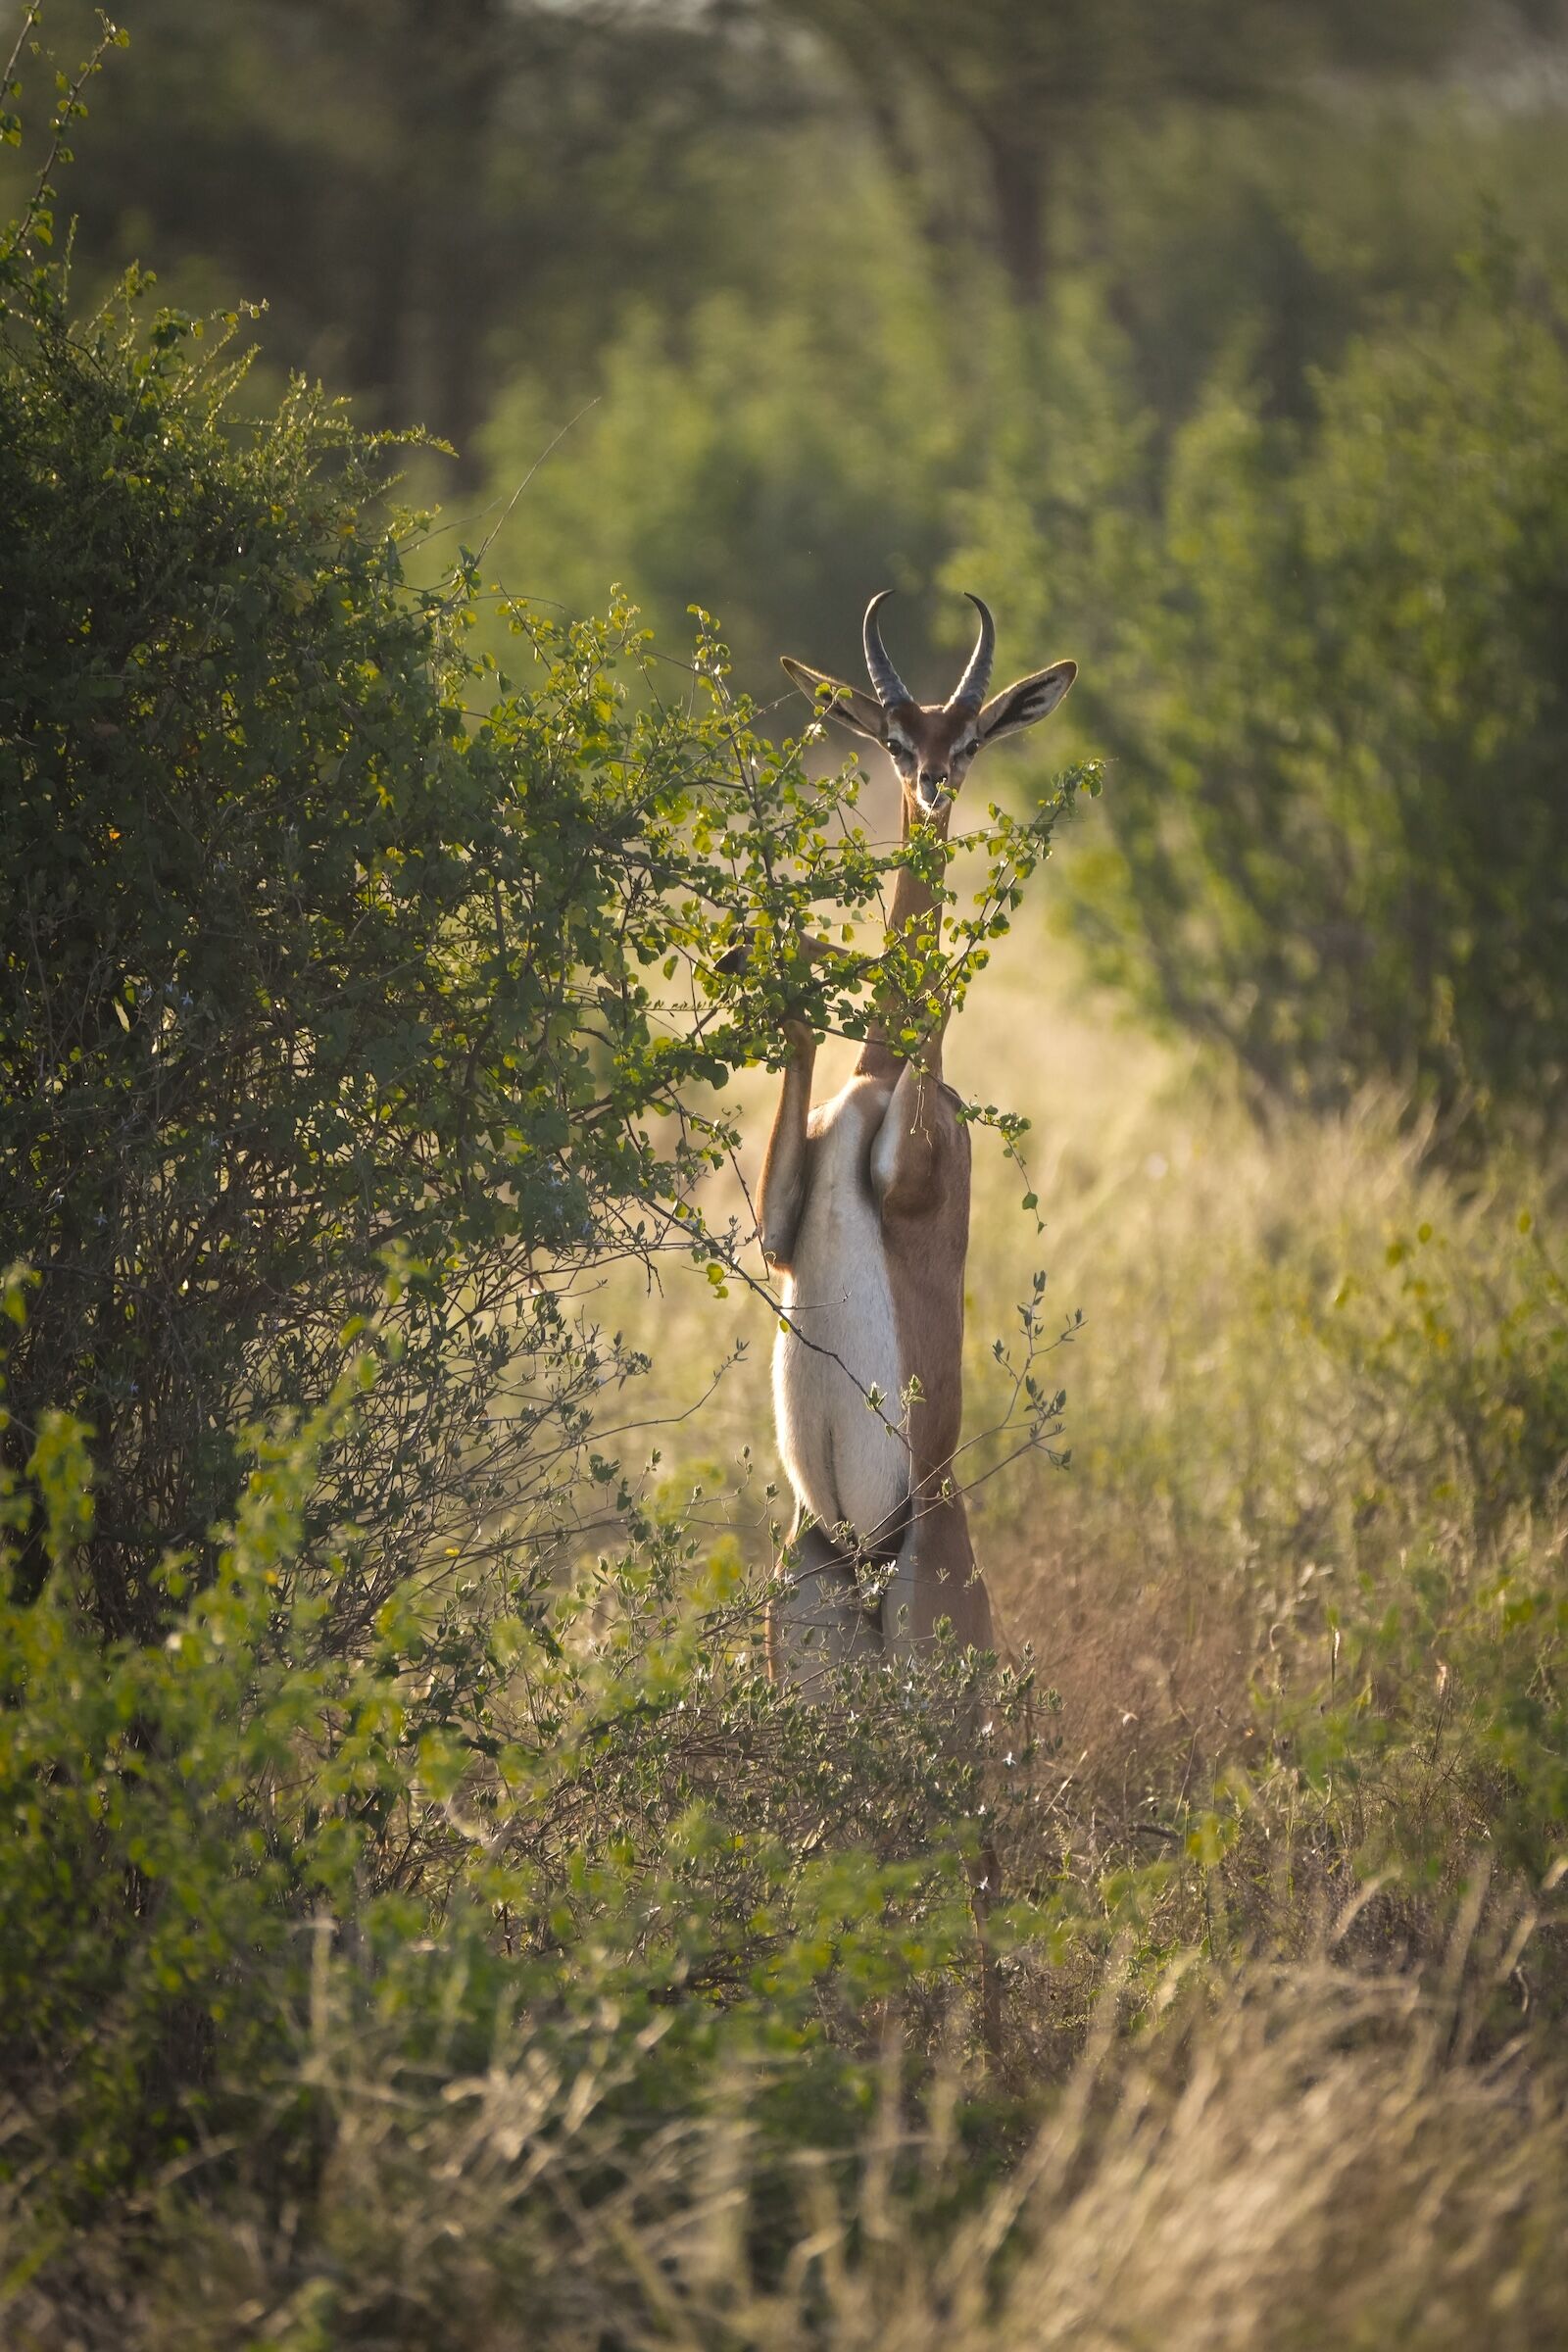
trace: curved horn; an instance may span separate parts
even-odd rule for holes
[[[995,654],[996,632],[993,616],[983,601],[969,592],[964,592],[980,615],[979,633],[966,670],[947,706],[949,710],[978,711],[986,697]]]
[[[890,710],[900,704],[911,703],[913,699],[893,665],[884,648],[876,617],[878,609],[894,591],[890,589],[877,593],[867,606],[863,623],[863,645],[868,673],[883,710]]]

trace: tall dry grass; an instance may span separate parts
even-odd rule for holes
[[[1454,1934],[1436,1988],[1315,1965],[1248,1973],[1220,1988],[1169,1983],[1163,2030],[1135,2040],[1118,2029],[1117,1976],[1109,1974],[1086,2046],[1047,2116],[1001,2174],[959,2128],[956,2081],[912,2112],[903,2099],[896,2041],[888,2040],[881,2098],[854,2154],[800,2151],[759,2207],[759,2153],[742,2077],[709,2114],[670,2117],[628,2163],[608,2080],[564,2087],[542,2043],[500,2045],[488,2070],[426,2089],[324,2062],[332,2152],[312,2208],[186,2215],[142,2273],[94,2279],[89,2249],[75,2301],[14,2299],[8,2341],[24,2352],[145,2343],[166,2352],[318,2352],[349,2343],[407,2352],[644,2351],[792,2352],[804,2343],[849,2352],[1339,2352],[1348,2346],[1427,2352],[1549,2352],[1568,2331],[1568,2153],[1562,2071],[1508,2047],[1482,2063],[1468,2043],[1467,1984],[1495,1964],[1472,1911]]]

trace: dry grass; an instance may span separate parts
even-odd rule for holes
[[[229,2210],[219,2228],[196,2216],[144,2276],[81,2299],[79,2325],[58,2304],[14,2303],[9,2340],[21,2352],[147,2344],[166,2352],[309,2352],[345,2343],[407,2352],[688,2347],[690,2352],[1544,2352],[1568,2330],[1568,2153],[1561,2081],[1509,2050],[1481,2065],[1465,2046],[1466,1984],[1493,1963],[1472,1914],[1456,1936],[1437,1993],[1315,1966],[1250,1973],[1217,1993],[1170,1983],[1164,2031],[1134,2043],[1117,2031],[1114,1988],[1054,2111],[998,2185],[977,2196],[953,2099],[939,2094],[918,2122],[903,2111],[893,2045],[881,2107],[853,2162],[798,2154],[759,2206],[759,2155],[740,2080],[718,2112],[671,2119],[628,2166],[587,2084],[565,2101],[543,2047],[501,2050],[490,2070],[427,2097],[347,2073],[333,2084],[333,2152],[308,2230]],[[598,2168],[598,2194],[582,2199],[584,2165]]]

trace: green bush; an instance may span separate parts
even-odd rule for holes
[[[866,2092],[856,2020],[889,1999],[974,1982],[979,1956],[963,1859],[978,1843],[979,1773],[952,1745],[980,1667],[939,1660],[887,1724],[871,1677],[825,1714],[767,1685],[756,1642],[735,1642],[760,1605],[721,1556],[706,1564],[684,1530],[645,1525],[640,1547],[564,1586],[540,1566],[512,1584],[505,1615],[437,1606],[415,1569],[383,1600],[361,1656],[324,1638],[350,1565],[343,1546],[308,1534],[322,1453],[374,1390],[373,1359],[361,1355],[309,1423],[251,1441],[257,1460],[217,1542],[217,1574],[199,1590],[177,1551],[158,1565],[168,1629],[158,1642],[103,1642],[87,1606],[84,1560],[95,1505],[84,1432],[57,1415],[3,1496],[6,1583],[35,1523],[50,1566],[35,1597],[0,1599],[0,2074],[11,2094],[4,2177],[34,2181],[38,2243],[62,2218],[202,2143],[239,2136],[256,2192],[276,2198],[310,2170],[299,2042],[319,2000],[359,2020],[391,2068],[478,2064],[491,2036],[532,2018],[564,2066],[592,2069],[626,2134],[621,2163],[662,2117],[700,2109],[732,2067],[757,2068],[759,2116],[825,2145],[852,2129]],[[20,1324],[23,1283],[5,1294]],[[1022,1913],[1000,1936],[1034,1932]]]
[[[1363,1521],[1417,1494],[1427,1512],[1484,1545],[1529,1515],[1550,1526],[1568,1498],[1568,1291],[1550,1234],[1544,1234],[1533,1211],[1489,1204],[1461,1237],[1446,1233],[1427,1218],[1389,1236],[1382,1267],[1348,1270],[1335,1290],[1331,1313],[1320,1324],[1325,1343],[1348,1379],[1356,1404],[1365,1470],[1354,1503]]]
[[[1345,1581],[1329,1594],[1321,1587],[1277,1648],[1264,1682],[1264,1717],[1276,1731],[1289,1723],[1289,1768],[1301,1771],[1363,1876],[1408,1874],[1436,1886],[1483,1852],[1535,1887],[1546,1882],[1568,1839],[1568,1598],[1561,1533],[1568,1487],[1568,1289],[1529,1211],[1505,1217],[1493,1208],[1458,1242],[1424,1220],[1388,1240],[1383,1263],[1347,1272],[1325,1309],[1304,1304],[1354,1426],[1353,1452],[1344,1459]]]
[[[1561,781],[1568,742],[1560,647],[1568,526],[1568,351],[1558,291],[1522,260],[1504,255],[1456,274],[1445,303],[1369,327],[1315,376],[1315,412],[1304,425],[1271,415],[1249,377],[1245,338],[1153,466],[1129,425],[1111,465],[1106,512],[1086,512],[1055,466],[1020,504],[999,479],[962,562],[1022,603],[1080,607],[1086,662],[1081,712],[1116,763],[1109,846],[1076,865],[1072,916],[1102,973],[1161,1013],[1233,1049],[1261,1092],[1333,1104],[1372,1078],[1394,1078],[1451,1120],[1496,1107],[1552,1126],[1563,1102],[1566,962],[1560,952],[1568,844]]]
[[[745,1062],[780,1058],[785,1001],[826,1025],[864,1029],[868,958],[813,967],[797,954],[804,933],[867,911],[889,866],[853,824],[854,774],[807,789],[799,744],[764,745],[725,684],[723,650],[705,632],[679,697],[622,606],[604,624],[545,622],[528,607],[506,608],[508,672],[478,643],[478,558],[464,553],[441,585],[411,587],[405,566],[425,531],[385,505],[388,444],[361,437],[322,396],[296,385],[275,415],[235,416],[239,368],[197,320],[151,308],[144,278],[84,326],[70,319],[58,278],[33,261],[38,220],[0,252],[0,484],[13,549],[0,587],[0,782],[9,811],[0,912],[0,1260],[26,1260],[41,1281],[11,1373],[17,1429],[66,1408],[93,1430],[98,1503],[84,1557],[102,1624],[145,1635],[160,1617],[147,1576],[161,1544],[201,1549],[234,1484],[237,1429],[317,1402],[334,1384],[342,1334],[399,1283],[387,1364],[322,1494],[328,1518],[357,1529],[341,1609],[363,1628],[406,1560],[486,1558],[505,1515],[541,1514],[581,1452],[590,1395],[630,1368],[611,1343],[585,1345],[556,1297],[567,1269],[670,1245],[711,1250],[686,1196],[735,1139],[723,1115],[697,1105]],[[1028,825],[999,824],[991,842],[1008,882],[956,937],[958,989],[1047,845],[1061,799]],[[744,934],[743,969],[720,969]]]
[[[8,809],[0,907],[0,1262],[25,1259],[41,1280],[12,1369],[13,1450],[47,1409],[68,1409],[93,1431],[97,1510],[82,1555],[101,1624],[145,1636],[161,1615],[148,1576],[163,1544],[201,1551],[234,1486],[240,1426],[312,1406],[333,1387],[343,1333],[399,1283],[383,1373],[322,1494],[327,1517],[356,1529],[341,1607],[363,1627],[406,1560],[485,1557],[499,1513],[541,1510],[586,1433],[585,1399],[627,1364],[574,1337],[548,1273],[683,1238],[684,1196],[731,1136],[692,1102],[743,1061],[778,1055],[784,993],[822,1018],[857,1019],[855,967],[833,982],[790,959],[805,924],[865,907],[885,868],[840,821],[854,779],[804,793],[798,754],[759,744],[705,642],[691,698],[667,698],[624,609],[604,625],[553,625],[512,611],[515,683],[475,648],[476,560],[465,555],[441,586],[412,589],[404,565],[423,529],[385,505],[387,443],[362,438],[321,395],[296,385],[275,415],[239,418],[227,332],[151,306],[143,277],[83,325],[67,312],[61,274],[37,264],[44,206],[0,250],[0,483],[9,542],[0,594],[0,790]],[[744,973],[715,969],[743,926],[758,948]]]
[[[865,2106],[871,2017],[895,1999],[937,2013],[978,1981],[972,1886],[989,1801],[961,1741],[987,1664],[942,1655],[899,1687],[869,1670],[809,1710],[761,1674],[758,1592],[595,1446],[595,1403],[640,1361],[578,1316],[576,1287],[613,1258],[695,1252],[722,1288],[736,1241],[707,1231],[690,1193],[736,1139],[711,1095],[744,1062],[780,1058],[785,1009],[862,1032],[876,987],[915,1020],[932,974],[852,953],[825,971],[800,955],[804,932],[862,915],[889,873],[853,822],[856,775],[807,787],[799,744],[761,744],[706,622],[677,699],[622,607],[601,625],[508,613],[519,683],[477,648],[478,559],[465,552],[439,586],[412,587],[404,564],[424,528],[388,505],[388,449],[302,385],[272,415],[241,416],[229,333],[152,305],[142,274],[85,322],[70,312],[44,189],[0,247],[0,476],[9,543],[0,588],[0,779],[9,816],[0,880],[0,1231],[8,1344],[0,1452],[0,2064],[4,2183],[28,2192],[18,2275],[47,2260],[71,2222],[134,2201],[163,2169],[244,2146],[247,2183],[274,2215],[317,2176],[329,2135],[302,2047],[320,2005],[349,2019],[392,2076],[479,2064],[501,2035],[538,2034],[625,2134],[614,2164],[745,2067],[779,2145],[843,2143]],[[1001,930],[1069,791],[1027,826],[999,821],[977,911],[954,927],[956,991]],[[1036,1928],[1027,1910],[989,1929],[993,1950]],[[603,2194],[601,2148],[578,2193]],[[587,1521],[615,1532],[594,1562]]]

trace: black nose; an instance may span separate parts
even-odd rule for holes
[[[928,791],[935,791],[943,788],[948,780],[944,772],[921,769],[919,777],[919,782],[922,789]]]

